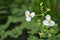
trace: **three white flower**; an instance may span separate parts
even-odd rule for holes
[[[43,24],[49,26],[54,26],[55,24],[55,22],[51,20],[51,16],[50,15],[46,15],[45,19],[46,18],[47,19],[43,21]]]
[[[27,22],[31,21],[31,18],[34,18],[35,14],[35,12],[30,13],[28,10],[25,12],[26,20]]]

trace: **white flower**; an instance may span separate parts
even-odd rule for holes
[[[43,24],[49,26],[54,26],[55,24],[55,22],[51,20],[51,16],[50,15],[46,15],[45,19],[46,18],[47,19],[43,21]]]
[[[35,12],[32,12],[31,15],[32,19],[35,15]]]
[[[31,21],[31,17],[32,19],[35,15],[35,12],[30,13],[28,10],[25,12],[26,20],[27,22]]]

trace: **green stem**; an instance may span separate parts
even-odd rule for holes
[[[42,34],[44,31],[44,24],[42,27]]]
[[[37,14],[39,15],[34,15],[37,16],[41,16],[41,14]]]
[[[46,26],[46,30],[48,30],[49,26]]]
[[[45,11],[44,14],[48,12],[49,11]]]

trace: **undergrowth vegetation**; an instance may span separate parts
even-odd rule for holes
[[[0,40],[60,40],[60,0],[0,0]]]

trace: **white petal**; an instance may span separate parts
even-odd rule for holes
[[[30,16],[27,15],[31,13],[27,10],[25,13],[25,16],[28,17]]]
[[[31,21],[31,17],[26,17],[26,21],[28,22]]]
[[[31,15],[32,19],[35,15],[35,12],[32,12]]]
[[[50,15],[46,15],[45,19],[46,17],[46,20],[50,20],[51,18],[51,16]]]
[[[53,22],[52,20],[49,25],[50,26],[54,26],[55,24],[54,20]]]
[[[26,14],[30,13],[28,10],[24,13]]]
[[[47,20],[44,20],[43,23],[44,25],[48,25],[49,27],[49,24]]]

